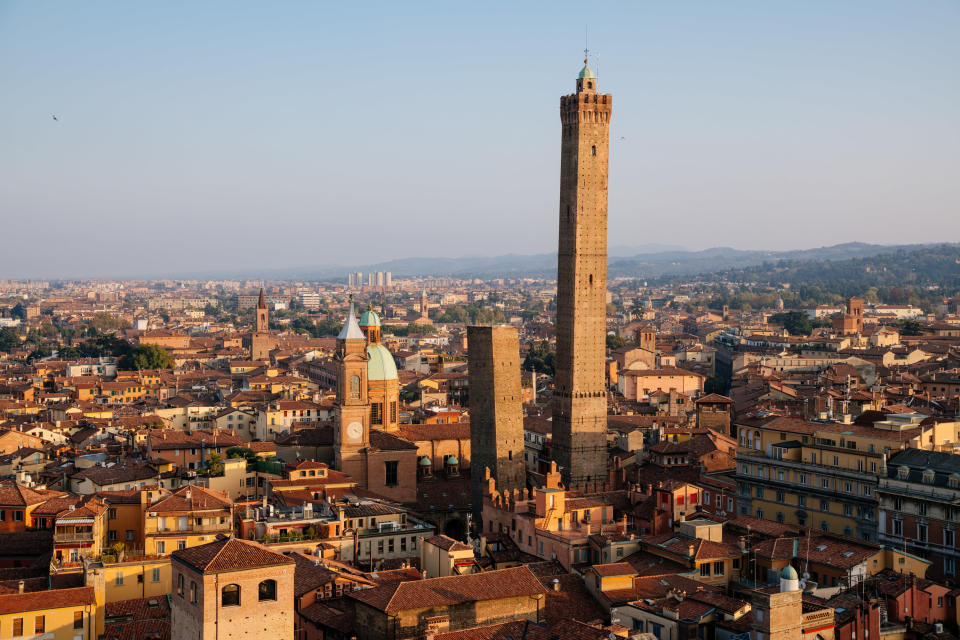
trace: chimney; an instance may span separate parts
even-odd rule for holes
[[[688,556],[692,558],[694,557],[694,546],[695,545],[692,544],[688,545]]]
[[[427,579],[427,572],[426,570],[422,570],[421,573],[421,579],[423,580]]]
[[[23,595],[25,586],[25,581],[21,579],[18,583],[18,592]]]
[[[553,591],[558,592],[559,592],[561,588],[559,579],[555,577],[552,581],[552,587]]]

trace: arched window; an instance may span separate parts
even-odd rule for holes
[[[355,399],[360,397],[360,380],[359,376],[351,376],[349,382],[350,387],[349,394],[350,392],[350,397]]]
[[[221,589],[221,602],[222,606],[239,606],[241,603],[241,590],[239,585],[235,584],[228,584]]]
[[[277,589],[275,580],[271,579],[267,579],[259,583],[258,593],[260,601],[274,601],[277,599],[276,595]]]

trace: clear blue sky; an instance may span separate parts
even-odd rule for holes
[[[599,3],[435,2],[62,2],[0,1],[0,277],[126,276],[199,270],[367,263],[403,256],[537,253],[555,250],[559,171],[559,96],[572,90],[581,63],[585,24],[599,61],[600,89],[614,94],[609,212],[611,245],[674,244],[688,247],[803,248],[854,240],[888,243],[960,240],[960,4],[955,0],[696,1]]]

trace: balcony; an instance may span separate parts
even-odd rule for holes
[[[878,490],[883,493],[901,495],[916,498],[924,498],[930,500],[952,504],[956,504],[960,503],[960,491],[941,488],[937,488],[892,478],[881,478]]]
[[[830,475],[863,482],[865,477],[876,477],[876,473],[843,468],[830,465],[800,461],[796,462],[768,457],[764,455],[756,455],[742,454],[738,452],[736,459],[738,463],[743,462],[753,463],[778,468],[787,468],[809,473],[813,472],[823,475]]]
[[[146,535],[168,535],[181,533],[185,534],[192,533],[208,533],[229,532],[233,531],[232,523],[228,522],[221,524],[202,524],[188,523],[182,527],[178,524],[173,526],[159,527],[153,531],[145,531]]]
[[[54,538],[54,544],[71,543],[82,543],[93,544],[95,540],[94,532],[66,532],[64,533],[55,533]]]

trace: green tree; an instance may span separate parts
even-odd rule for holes
[[[206,469],[208,474],[212,476],[217,476],[222,474],[224,470],[223,459],[221,455],[214,452],[212,452],[209,458],[204,462],[204,466]]]
[[[532,345],[526,355],[522,367],[525,370],[530,371],[534,370],[540,373],[544,373],[548,375],[554,375],[555,369],[555,354],[550,348],[548,341],[542,341]]]
[[[118,367],[123,370],[168,369],[172,368],[175,364],[173,358],[170,353],[161,347],[150,344],[140,345],[121,357],[118,362]]]
[[[610,350],[617,349],[626,345],[626,340],[622,337],[618,335],[614,334],[607,334],[606,339],[606,348]]]
[[[20,345],[21,341],[19,331],[14,327],[6,327],[0,330],[0,351],[8,352]]]
[[[904,336],[919,336],[923,334],[924,328],[922,323],[916,320],[910,319],[904,319],[897,324],[900,334]]]
[[[775,324],[781,324],[791,335],[800,336],[805,336],[810,335],[813,326],[809,317],[805,313],[794,311],[775,314],[769,319]]]
[[[10,311],[11,317],[20,319],[21,320],[26,320],[26,307],[22,303],[18,302]]]
[[[229,459],[244,458],[251,460],[255,459],[256,455],[254,451],[247,447],[235,446],[227,449],[226,454]]]
[[[126,326],[128,324],[120,318],[108,312],[96,312],[90,322],[90,326],[94,327],[98,332],[115,331]]]
[[[58,358],[68,360],[77,359],[81,357],[80,351],[77,347],[71,346],[67,346],[65,347],[61,347],[58,351]]]

